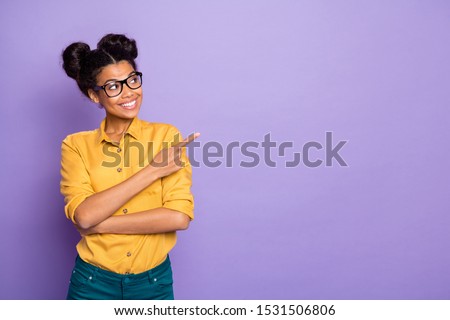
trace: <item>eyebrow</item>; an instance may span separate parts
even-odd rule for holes
[[[109,79],[105,81],[104,84],[105,85],[111,82],[121,81],[123,80],[113,79]],[[134,70],[128,74],[127,78],[133,74],[134,73],[136,73],[136,70]]]

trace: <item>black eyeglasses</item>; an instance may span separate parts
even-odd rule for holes
[[[111,98],[120,95],[123,90],[123,84],[126,84],[130,89],[134,90],[140,88],[142,85],[142,72],[135,72],[127,78],[122,80],[111,81],[102,86],[97,86],[93,88],[96,91],[103,89],[107,96]]]

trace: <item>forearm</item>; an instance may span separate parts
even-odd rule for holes
[[[122,206],[145,188],[149,186],[154,182],[160,178],[152,167],[148,166],[126,180],[110,188],[92,195],[82,202],[75,211],[75,219],[79,227],[86,229],[98,224],[108,218]]]
[[[199,133],[191,136],[169,148],[163,149],[155,155],[150,165],[146,167],[128,179],[115,186],[101,192],[95,193],[82,202],[77,208],[74,213],[77,226],[83,229],[87,229],[98,224],[114,214],[118,209],[140,192],[160,178],[166,177],[183,168],[180,164],[180,156],[182,152],[182,148],[199,136]]]
[[[187,229],[189,225],[190,219],[186,214],[162,207],[126,215],[114,216],[108,218],[90,229],[88,233],[104,233],[127,234],[150,234],[163,233]]]

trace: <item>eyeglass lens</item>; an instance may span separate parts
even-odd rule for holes
[[[123,86],[123,82],[125,82],[130,89],[138,89],[142,84],[142,79],[140,74],[134,74],[122,81],[116,81],[109,83],[106,84],[105,88],[104,88],[106,93],[109,97],[113,97],[118,95],[122,92]]]

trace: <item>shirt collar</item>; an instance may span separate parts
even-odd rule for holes
[[[137,140],[139,140],[141,133],[141,120],[136,117],[135,117],[128,128],[125,134],[130,134],[131,136]],[[102,143],[104,141],[111,142],[111,140],[106,133],[105,130],[106,120],[106,116],[102,121],[98,130],[98,136],[97,141],[98,143]]]

